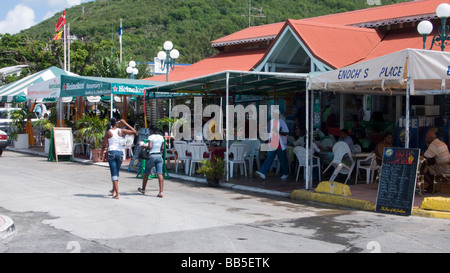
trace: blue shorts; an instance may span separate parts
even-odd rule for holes
[[[108,162],[110,167],[111,179],[113,181],[118,181],[119,179],[119,172],[123,159],[123,152],[121,151],[108,151]]]
[[[146,174],[150,174],[153,167],[154,166],[156,170],[156,174],[162,174],[163,172],[163,160],[161,154],[157,154],[153,155],[150,155],[150,159],[146,160],[145,170],[144,173]]]

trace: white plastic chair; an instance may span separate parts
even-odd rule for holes
[[[324,131],[323,133],[321,130],[317,130],[316,132],[319,137],[320,139],[321,137],[321,139],[325,137]]]
[[[362,169],[366,171],[366,184],[372,183],[374,178],[374,172],[379,169],[376,161],[376,157],[374,153],[371,154],[371,155],[363,159],[357,160],[355,184],[357,184],[359,173],[359,169]]]
[[[78,139],[76,133],[74,133],[73,136],[73,155],[78,154],[86,154],[84,148],[85,144],[84,144],[82,139]]]
[[[301,137],[300,137],[292,144],[295,146],[304,146],[305,142],[305,137],[303,136]]]
[[[362,149],[360,145],[358,144],[354,144],[354,147],[353,152],[356,153],[361,153]]]
[[[259,153],[261,145],[260,140],[244,140],[241,142],[247,144],[247,152],[245,156],[245,160],[249,161],[248,162],[250,176],[253,172],[253,164],[256,159],[257,166],[259,170],[260,168],[260,158]]]
[[[82,143],[75,143],[74,141],[73,146],[73,152],[74,156],[76,154],[84,154],[84,144]]]
[[[128,155],[128,151],[130,153],[130,157],[134,156],[133,155],[133,151],[132,148],[134,141],[134,135],[125,135],[125,152],[124,150],[125,159],[126,159]]]
[[[191,176],[194,169],[197,164],[197,163],[201,163],[202,160],[204,160],[204,155],[205,153],[209,154],[209,159],[211,159],[211,152],[209,152],[206,144],[204,143],[200,143],[194,142],[196,143],[189,143],[189,151],[191,154],[189,175]]]
[[[324,171],[324,174],[332,165],[335,169],[332,175],[329,180],[334,182],[334,180],[339,173],[346,174],[347,174],[347,179],[345,180],[345,184],[346,184],[351,175],[352,172],[355,165],[349,146],[344,142],[337,142],[333,147],[332,152],[333,150],[333,159],[332,161],[327,167]],[[349,166],[342,162],[343,157],[347,154],[351,164]]]
[[[324,149],[325,149],[329,147],[331,147],[329,148],[333,147],[334,144],[332,139],[329,137],[325,137],[322,141],[321,139],[321,144]]]
[[[228,155],[225,151],[225,154],[224,152],[225,158],[228,157],[227,172],[229,169],[230,177],[231,178],[233,178],[233,170],[234,164],[240,164],[241,176],[244,172],[245,173],[245,177],[247,177],[246,160],[245,156],[247,152],[247,144],[243,143],[233,143],[230,147],[228,151]],[[228,156],[232,154],[234,154],[233,155],[232,159]]]
[[[293,152],[298,160],[298,166],[296,172],[297,172],[296,177],[296,181],[298,181],[298,177],[300,172],[300,168],[304,166],[304,181],[306,178],[306,168],[307,164],[306,159],[306,148],[300,146],[296,146],[293,151]],[[319,181],[321,181],[320,159],[320,158],[312,155],[312,151],[311,149],[310,155],[313,159],[313,163],[311,167],[314,169],[314,167],[318,168],[319,176]],[[316,163],[314,163],[314,160],[316,160]]]
[[[190,162],[191,156],[188,156],[187,153],[189,149],[189,148],[188,144],[184,141],[174,141],[174,148],[177,154],[177,156],[175,159],[175,171],[177,174],[178,168],[178,163],[180,162],[184,162],[185,164],[185,174],[188,174],[188,167]]]

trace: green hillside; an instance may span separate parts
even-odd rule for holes
[[[181,54],[178,61],[182,63],[193,63],[210,56],[215,53],[210,45],[211,41],[242,29],[248,27],[249,0],[168,0],[164,1],[148,0],[99,0],[66,9],[66,21],[70,23],[71,33],[84,41],[93,41],[97,43],[104,40],[113,42],[112,52],[117,55],[119,51],[118,36],[120,17],[123,21],[123,51],[125,60],[152,61],[166,40],[171,40]],[[262,10],[263,18],[251,17],[252,26],[284,21],[288,19],[298,19],[372,7],[373,0],[252,0],[252,6]],[[58,13],[53,17],[39,24],[21,32],[16,35],[25,35],[37,40],[46,41],[53,38],[55,25],[62,13]],[[380,0],[383,5],[407,1],[397,0]],[[109,50],[100,54],[106,57],[112,56]],[[252,15],[259,15],[259,10],[252,9]]]

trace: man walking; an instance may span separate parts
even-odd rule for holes
[[[282,173],[281,180],[284,181],[288,178],[289,174],[289,168],[286,149],[287,145],[287,136],[289,132],[288,126],[284,120],[281,116],[278,109],[272,112],[270,140],[270,146],[271,150],[269,151],[266,159],[260,169],[256,173],[260,178],[265,179],[266,175],[276,156],[280,162]]]

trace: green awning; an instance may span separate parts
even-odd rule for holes
[[[132,79],[111,78],[95,77],[82,77],[84,78],[95,81],[111,84],[111,90],[114,95],[131,95],[142,96],[144,93],[144,89],[150,87],[162,84],[164,82],[144,80]]]
[[[26,101],[27,97],[27,88],[32,85],[36,84],[59,77],[61,75],[66,75],[71,72],[67,72],[54,66],[36,73],[16,81],[6,85],[0,87],[0,102],[21,102]]]
[[[28,89],[28,93],[27,98],[31,99],[48,98],[68,97],[93,96],[114,95],[122,95],[143,96],[144,89],[162,83],[154,81],[129,79],[110,78],[60,75],[60,77],[31,86]]]
[[[294,91],[306,90],[306,79],[309,74],[303,73],[276,73],[262,72],[240,71],[224,71],[188,80],[167,83],[152,87],[146,88],[147,98],[153,94],[165,95],[172,94],[207,95],[225,96],[227,84],[227,73],[228,75],[228,87],[230,94],[261,95],[269,95],[275,92],[278,94],[286,93],[288,95]]]

